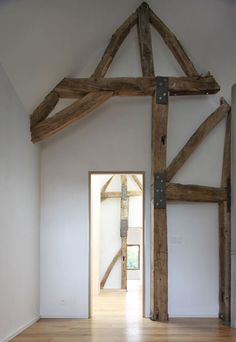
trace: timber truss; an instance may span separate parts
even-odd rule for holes
[[[98,65],[90,78],[65,78],[51,91],[31,115],[31,133],[33,142],[39,142],[52,135],[91,112],[113,96],[152,96],[152,102],[152,203],[153,207],[152,222],[153,229],[152,244],[152,290],[151,319],[164,321],[168,319],[168,266],[166,201],[219,202],[220,250],[220,292],[219,296],[220,308],[220,315],[227,324],[230,320],[230,126],[230,106],[222,99],[220,105],[200,126],[167,168],[166,161],[167,135],[168,100],[169,96],[215,94],[221,89],[210,72],[206,76],[199,75],[177,38],[149,7],[147,3],[142,3],[115,32]],[[186,185],[170,183],[171,180],[184,163],[212,129],[226,116],[227,120],[223,164],[222,180],[220,188],[197,185]],[[143,77],[131,78],[124,77],[118,78],[104,78],[107,71],[118,49],[130,31],[137,24]],[[185,77],[169,77],[155,76],[153,59],[150,24],[157,30],[183,70]],[[74,103],[50,117],[48,117],[60,98],[71,98],[76,99]]]

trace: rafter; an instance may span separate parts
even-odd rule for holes
[[[31,115],[30,117],[30,121],[31,129],[38,123],[42,121],[48,117],[48,116],[55,107],[59,100],[59,96],[57,92],[56,91],[52,91],[47,95],[43,101],[34,111]]]
[[[209,133],[227,114],[230,108],[226,101],[222,99],[222,102],[220,106],[202,123],[180,151],[168,167],[166,173],[166,181],[170,181],[191,155],[195,150],[199,146]]]
[[[90,93],[84,97],[80,100],[78,100],[69,106],[59,112],[52,117],[47,119],[33,127],[32,132],[32,141],[37,142],[43,140],[43,139],[52,135],[59,131],[63,128],[74,122],[79,118],[83,117],[98,107],[112,96],[112,92],[93,92],[95,93]]]
[[[143,186],[137,175],[132,175],[132,178],[135,183],[139,188],[142,192],[143,190]]]
[[[114,175],[110,177],[106,182],[101,189],[101,193],[105,193],[114,176]]]
[[[173,54],[176,59],[180,65],[182,69],[187,76],[195,76],[199,75],[193,64],[189,58],[178,40],[174,34],[157,16],[151,9],[150,11],[150,21],[151,23],[156,29],[159,33],[166,44]]]
[[[150,76],[154,75],[154,65],[153,61],[152,44],[151,37],[149,12],[149,8],[148,4],[144,2],[137,10],[138,19],[137,24],[139,42],[139,46],[141,61],[142,70],[143,76]]]
[[[122,43],[129,33],[132,28],[137,22],[137,14],[136,12],[132,14],[125,20],[125,21],[115,32],[112,36],[111,40],[104,53],[100,61],[91,77],[94,78],[100,77],[104,77],[109,67],[112,62],[115,55]]]
[[[91,77],[86,79],[70,79],[66,78],[61,81],[36,109],[31,116],[31,126],[32,142],[38,142],[54,134],[84,115],[84,112],[79,112],[89,98],[94,97],[93,93],[101,92],[105,96],[104,91],[108,92],[112,92],[112,96],[131,96],[154,95],[156,84],[154,72],[151,38],[150,23],[155,27],[180,64],[185,73],[189,77],[169,77],[169,95],[213,94],[219,91],[220,87],[211,75],[199,76],[195,68],[175,36],[170,30],[155,14],[144,1],[135,13],[131,14],[113,35],[99,63]],[[103,79],[117,51],[131,30],[137,23],[140,48],[140,52],[143,76],[151,76],[151,78],[144,77],[140,78],[119,78]],[[59,98],[74,98],[80,100],[57,113],[52,118],[46,119],[58,102]],[[71,116],[71,109],[75,109]],[[89,111],[93,111],[93,107]]]

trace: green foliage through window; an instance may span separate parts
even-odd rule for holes
[[[140,246],[138,245],[127,245],[127,269],[130,270],[139,270],[140,266]]]

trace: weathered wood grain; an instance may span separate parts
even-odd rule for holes
[[[101,192],[101,197],[102,199],[113,198],[121,198],[122,194],[122,193],[118,191],[116,192],[109,191],[105,192]],[[128,197],[131,197],[142,196],[142,192],[140,191],[128,191],[127,194]]]
[[[120,214],[120,225],[121,247],[121,289],[127,289],[127,242],[128,226],[129,200],[127,194],[127,176],[125,175],[121,175],[121,189],[122,189],[121,193]]]
[[[225,188],[220,188],[204,186],[188,184],[187,184],[168,183],[166,189],[166,199],[170,201],[180,201],[203,202],[219,202],[227,200],[227,192]]]
[[[153,76],[154,74],[154,69],[153,58],[152,47],[151,34],[149,18],[149,7],[147,3],[143,2],[141,6],[137,9],[137,17],[138,15],[137,25],[139,42],[139,46],[141,62],[143,76]]]
[[[101,193],[105,193],[114,176],[111,176],[106,182],[101,189]]]
[[[211,74],[206,74],[208,75],[193,77],[195,76],[189,77],[169,77],[169,94],[170,96],[193,95],[204,95],[213,94],[217,93],[220,89],[219,85]]]
[[[55,87],[54,91],[58,93],[61,98],[75,98],[83,96],[87,93],[101,91],[112,91],[114,96],[152,96],[154,93],[156,85],[155,77],[117,77],[115,78],[99,78],[95,79],[89,78],[65,78]],[[198,77],[169,77],[169,92],[170,96],[187,95],[212,94],[217,92],[221,89],[215,80],[210,74],[206,76]]]
[[[43,121],[34,126],[31,130],[32,136],[32,141],[37,142],[42,140],[56,133],[61,130],[65,127],[83,117],[98,107],[112,96],[112,92],[97,92],[93,93],[90,93],[80,100],[77,101],[56,114],[54,116]]]
[[[170,181],[191,155],[195,150],[202,142],[212,129],[227,115],[229,108],[230,108],[228,104],[224,102],[202,123],[180,151],[170,164],[167,169],[166,176],[166,181]]]
[[[156,29],[159,33],[166,44],[180,65],[182,69],[187,76],[193,76],[198,75],[198,73],[196,69],[184,50],[180,43],[172,31],[162,22],[160,18],[158,18],[156,14],[150,9],[150,21],[151,23]]]
[[[100,288],[103,289],[108,278],[114,266],[118,260],[121,256],[121,247],[119,250],[113,258],[106,271],[100,283]]]
[[[137,186],[138,186],[141,191],[143,191],[143,186],[137,175],[132,175],[132,178]]]
[[[164,321],[168,320],[168,258],[167,235],[167,216],[166,209],[158,209],[154,207],[154,204],[152,200],[153,211],[152,220],[152,277],[152,293],[151,314],[151,318],[154,320]],[[156,96],[154,94],[152,104],[152,178],[154,182],[154,177],[157,172],[165,172],[166,168],[166,148],[168,109],[168,105],[160,104],[156,104]],[[153,199],[154,197],[154,185],[153,187]]]
[[[125,21],[115,32],[112,36],[112,37],[109,44],[106,49],[100,61],[91,77],[93,78],[102,77],[105,75],[109,67],[112,62],[115,55],[122,43],[129,33],[132,28],[137,22],[137,14],[136,12],[132,14],[125,20]]]
[[[230,206],[231,186],[231,114],[229,110],[227,118],[225,136],[224,149],[223,162],[222,173],[221,186],[226,188],[228,193],[227,201],[219,204],[219,242],[220,240],[219,249],[220,270],[219,283],[219,314],[225,324],[229,325],[231,318],[231,210]]]
[[[38,123],[42,121],[47,118],[47,117],[55,107],[59,100],[59,96],[57,92],[53,91],[47,95],[43,101],[34,111],[31,115],[30,118],[30,125],[32,129],[37,123]]]

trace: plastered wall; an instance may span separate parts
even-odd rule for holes
[[[147,98],[113,98],[93,113],[42,144],[41,189],[41,315],[52,317],[88,317],[88,272],[89,234],[88,171],[144,171],[146,180],[145,217],[146,272],[145,277],[146,303],[145,314],[150,315],[150,204],[151,138],[151,101]],[[29,113],[54,85],[66,76],[90,76],[116,27],[139,5],[139,1],[61,1],[23,1],[2,2],[0,14],[1,61],[20,98]],[[171,99],[168,128],[168,163],[200,124],[218,105],[220,96],[224,95],[229,101],[231,85],[235,82],[233,57],[231,53],[233,36],[232,23],[232,1],[211,0],[205,1],[184,0],[176,1],[153,0],[148,3],[177,35],[200,73],[211,71],[221,85],[222,91],[215,96],[181,97]],[[218,255],[217,206],[209,204],[180,204],[168,206],[169,262],[169,315],[215,316],[218,311]],[[207,185],[218,185],[220,180],[224,125],[222,121],[188,161],[176,177],[174,181]],[[137,76],[141,74],[136,30],[133,30],[115,58],[107,76]],[[153,41],[156,73],[160,75],[182,75],[181,71],[167,49],[163,45],[157,34],[153,33]]]
[[[105,104],[95,112],[55,137],[42,144],[42,189],[41,246],[42,250],[41,269],[41,315],[88,316],[88,260],[81,255],[88,255],[88,171],[106,171],[129,170],[144,171],[146,178],[145,218],[146,232],[145,241],[147,254],[145,279],[146,283],[146,314],[149,315],[150,281],[150,206],[151,104],[149,98],[114,98]],[[230,3],[221,1],[199,2],[177,2],[170,3],[159,2],[149,3],[179,36],[200,72],[211,71],[222,86],[221,94],[215,96],[183,97],[171,98],[168,131],[168,163],[198,126],[219,105],[219,96],[224,94],[229,99],[230,65],[229,54],[226,52],[230,44],[230,26],[220,24],[227,21],[230,9]],[[213,204],[173,204],[168,206],[169,264],[169,315],[204,316],[216,316],[218,312],[218,229],[217,206]],[[219,184],[223,150],[224,122],[221,122],[189,160],[174,179],[178,182],[217,186]],[[141,75],[138,47],[137,34],[134,29],[116,57],[107,76]],[[181,75],[181,71],[158,37],[154,32],[153,39],[156,69],[160,75]],[[104,45],[94,50],[94,54],[89,57],[83,68],[77,75],[88,76],[92,71],[105,46],[105,40]],[[216,35],[221,38],[221,47],[214,38]],[[201,13],[201,26],[196,19]],[[60,264],[60,268],[54,267],[56,262]],[[178,12],[180,5],[183,10]],[[62,298],[65,304],[61,305]]]
[[[5,71],[0,63],[0,179],[0,304],[0,342],[8,341],[39,318],[39,196],[39,148],[30,143],[28,117],[23,106],[18,97],[13,86],[9,80]]]

